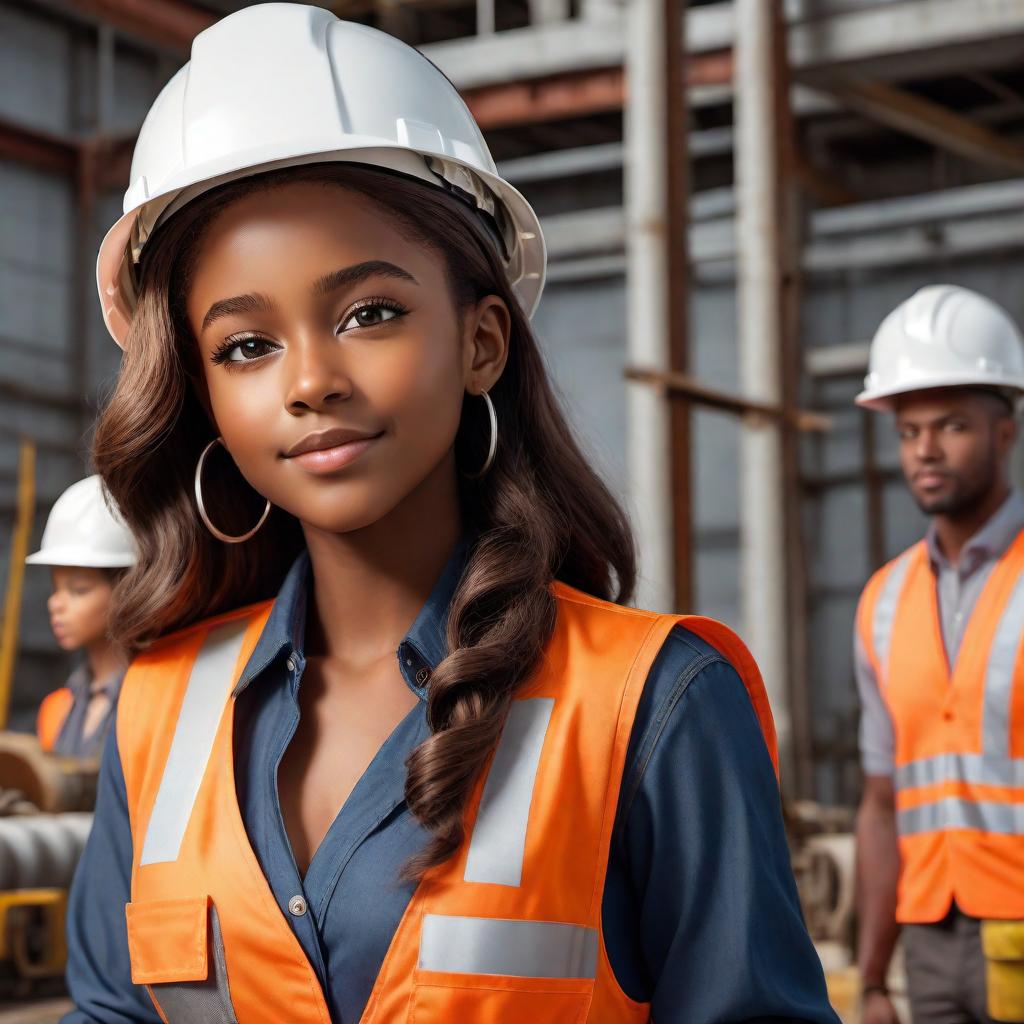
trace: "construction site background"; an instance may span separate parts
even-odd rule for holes
[[[851,635],[856,600],[869,573],[921,536],[925,524],[901,481],[893,432],[853,405],[867,363],[867,341],[884,315],[919,286],[943,281],[974,288],[1024,319],[1024,4],[980,0],[498,0],[335,0],[321,5],[417,44],[457,85],[481,125],[502,175],[522,190],[541,216],[551,256],[547,289],[535,320],[550,366],[587,448],[634,517],[643,555],[640,603],[719,617],[746,636],[763,668],[778,722],[795,865],[811,929],[821,948],[837,1010],[855,1020],[851,821],[860,788]],[[154,97],[187,56],[193,35],[244,2],[220,0],[0,0],[0,578],[6,587],[0,655],[0,697],[10,730],[31,731],[40,698],[63,682],[70,667],[49,634],[46,572],[23,574],[20,556],[37,545],[47,511],[62,490],[86,473],[91,425],[118,369],[119,352],[102,326],[92,267],[103,230],[119,216],[135,135]],[[46,991],[63,953],[55,928],[81,828],[9,825],[0,820],[0,982],[11,999]],[[57,773],[16,737],[0,740],[0,787],[31,793],[34,806],[77,813],[88,800],[88,773]],[[0,1021],[55,1020],[54,1004],[25,1002]],[[55,860],[62,868],[26,882],[25,870]],[[30,906],[14,894],[38,888],[51,894]],[[33,816],[15,801],[5,806],[23,823]]]

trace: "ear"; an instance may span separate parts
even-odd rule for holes
[[[1018,438],[1019,428],[1017,419],[1012,416],[1003,416],[996,422],[995,433],[997,448],[1001,456],[1007,456],[1014,446]]]
[[[464,381],[466,392],[476,395],[483,391],[489,391],[500,378],[507,362],[511,325],[511,315],[505,302],[499,296],[491,295],[485,297],[464,314],[463,331],[463,353]]]

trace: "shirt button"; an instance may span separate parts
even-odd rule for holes
[[[294,916],[299,917],[304,916],[307,911],[307,901],[300,895],[296,895],[291,898],[288,905],[289,912]]]
[[[947,708],[942,711],[944,720],[948,721],[952,721],[955,717],[952,709]]]
[[[417,683],[421,686],[426,683],[430,676],[429,670],[425,668],[420,668],[416,674],[415,678]]]
[[[289,656],[286,662],[286,666],[289,672],[295,672],[296,668],[296,663],[294,657]]]

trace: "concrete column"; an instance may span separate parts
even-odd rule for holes
[[[737,0],[735,7],[735,156],[737,203],[739,354],[741,388],[747,397],[777,406],[783,402],[782,282],[780,268],[779,126],[777,122],[774,0]],[[746,419],[741,436],[740,526],[741,530],[741,601],[744,636],[761,667],[773,708],[784,763],[790,747],[791,717],[789,706],[785,494],[782,434],[778,421]]]
[[[625,192],[627,275],[627,360],[630,365],[665,370],[669,369],[668,258],[665,243],[668,215],[667,203],[666,76],[664,8],[663,0],[633,0],[628,9],[626,68],[628,86],[625,116]],[[630,510],[639,547],[640,575],[637,599],[639,606],[668,611],[674,603],[671,485],[670,412],[667,400],[648,384],[627,383],[627,448]]]

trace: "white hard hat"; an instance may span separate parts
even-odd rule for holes
[[[133,271],[143,246],[157,225],[192,199],[220,184],[272,169],[323,162],[354,162],[412,176],[465,198],[494,222],[503,244],[506,273],[526,313],[532,316],[542,291],[547,260],[539,219],[521,193],[501,178],[473,116],[449,80],[423,55],[391,36],[360,24],[343,21],[325,9],[302,4],[270,3],[247,7],[217,22],[194,38],[190,61],[166,84],[146,117],[135,148],[123,215],[103,239],[97,263],[97,280],[104,320],[114,339],[123,347],[136,302]]]
[[[132,566],[136,560],[136,551],[132,535],[114,509],[98,475],[93,475],[73,484],[58,498],[50,512],[42,537],[41,549],[25,558],[27,564],[100,568],[118,568]]]
[[[1024,391],[1024,339],[1008,313],[992,301],[968,289],[951,285],[934,285],[920,289],[885,318],[871,342],[869,369],[862,392],[857,396],[856,404],[881,411],[892,409],[894,396],[912,391],[959,386],[982,387],[1015,392]]]

